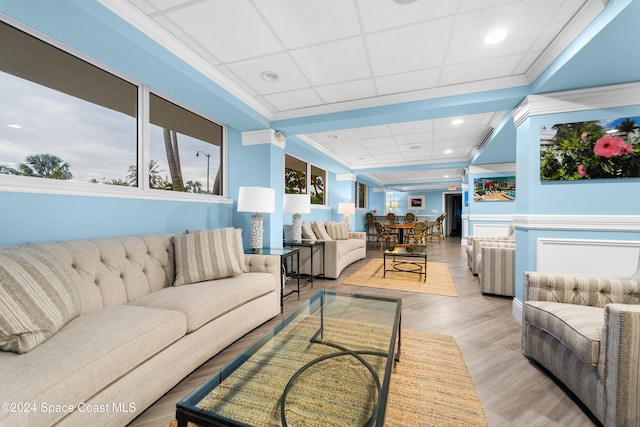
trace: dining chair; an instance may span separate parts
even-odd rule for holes
[[[438,216],[433,222],[428,222],[427,239],[429,239],[432,237],[436,237],[439,243],[444,240],[444,230],[443,223],[447,213],[444,212]]]
[[[374,226],[376,230],[376,244],[380,242],[380,249],[382,252],[382,243],[386,243],[387,248],[393,241],[393,245],[397,243],[397,235],[389,233],[386,227],[379,221],[375,221]]]
[[[410,212],[406,213],[404,219],[406,224],[407,223],[413,223],[416,221],[416,217],[414,213]]]
[[[412,244],[428,244],[427,236],[426,235],[428,228],[428,224],[422,220],[417,222],[416,221],[412,230],[413,231],[410,237]]]

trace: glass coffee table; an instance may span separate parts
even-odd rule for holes
[[[427,267],[427,247],[423,245],[414,245],[410,246],[397,246],[384,251],[383,268],[383,277],[386,277],[387,272],[417,273],[421,278],[424,274],[424,280],[426,283]],[[391,258],[390,263],[390,268],[387,270],[387,258]]]
[[[176,415],[179,427],[186,427],[189,420],[200,426],[228,426],[349,425],[383,426],[392,364],[400,358],[401,299],[388,298],[359,294],[352,294],[321,290],[259,340],[223,368],[189,396],[177,404]]]

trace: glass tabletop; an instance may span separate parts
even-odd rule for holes
[[[384,255],[387,256],[395,256],[418,257],[422,257],[426,258],[427,254],[427,247],[424,245],[412,245],[410,246],[395,246],[394,248],[385,250]]]
[[[322,290],[317,293],[268,333],[223,368],[199,388],[177,405],[177,417],[180,426],[191,420],[200,425],[252,425],[269,426],[292,425],[383,425],[389,383],[397,340],[399,356],[401,299],[335,292]]]

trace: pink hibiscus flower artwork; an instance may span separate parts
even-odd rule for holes
[[[583,165],[581,164],[577,166],[577,171],[581,176],[585,177],[588,176],[587,172],[585,170]]]
[[[625,146],[626,145],[623,139],[617,136],[612,136],[608,134],[597,140],[595,146],[593,150],[594,154],[604,157],[609,158],[623,154],[626,151]]]

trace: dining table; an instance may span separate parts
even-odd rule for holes
[[[414,228],[415,224],[416,223],[395,223],[391,224],[384,224],[385,227],[389,229],[395,229],[399,231],[399,241],[398,245],[403,246],[407,245],[409,244],[404,242],[404,238],[405,230],[409,230]]]

